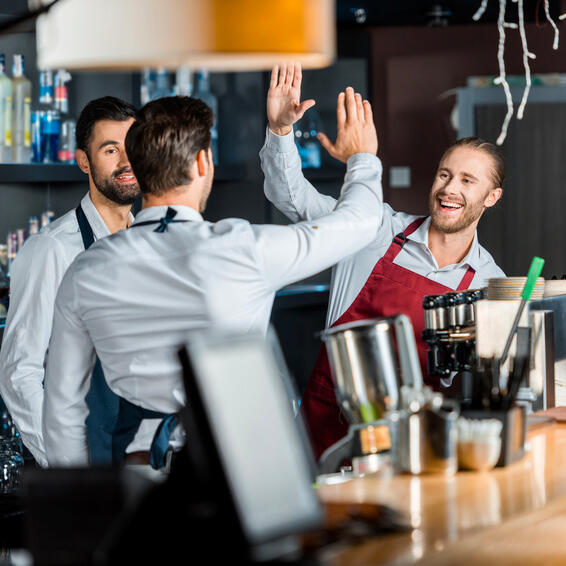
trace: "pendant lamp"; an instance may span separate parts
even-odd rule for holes
[[[335,57],[335,0],[59,0],[49,11],[38,18],[37,25],[38,68],[130,70],[152,67],[176,68],[182,66],[220,71],[266,70],[276,63],[291,60],[301,62],[304,68],[318,68],[330,65]],[[39,0],[46,5],[52,0]]]

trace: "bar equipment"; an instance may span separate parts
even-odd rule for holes
[[[543,297],[544,281],[539,276],[545,261],[535,257],[526,278],[510,278],[508,282],[502,279],[490,280],[487,293],[472,292],[468,297],[460,293],[426,297],[423,304],[425,320],[423,338],[429,345],[428,359],[429,373],[444,376],[456,372],[461,375],[460,388],[453,388],[452,394],[460,399],[463,417],[474,419],[495,419],[501,422],[501,452],[497,465],[504,466],[520,459],[524,455],[527,415],[533,411],[554,405],[554,391],[555,349],[553,312],[539,303],[551,300],[565,301],[566,296],[530,301],[532,295]],[[471,304],[473,309],[467,316],[463,304]]]
[[[441,394],[435,393],[423,397],[419,400],[414,398],[407,402],[402,404],[402,409],[391,413],[389,417],[392,434],[392,445],[393,465],[396,470],[413,474],[434,473],[440,473],[450,475],[455,473],[458,467],[457,448],[457,424],[459,413],[459,405],[453,400],[444,400]]]
[[[325,330],[319,334],[326,346],[338,402],[350,424],[348,434],[324,452],[319,461],[319,474],[336,473],[345,461],[351,461],[354,474],[363,474],[377,471],[390,460],[391,437],[387,416],[400,408],[404,399],[417,396],[423,392],[422,377],[411,321],[404,314],[394,317],[355,321]]]
[[[427,357],[429,374],[447,377],[453,372],[472,371],[475,355],[475,312],[474,303],[485,298],[485,293],[483,289],[426,296],[423,302],[425,321],[425,329],[423,333],[423,339],[429,346]]]

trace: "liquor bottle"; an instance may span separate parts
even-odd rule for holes
[[[70,73],[63,69],[59,69],[55,74],[55,86],[54,109],[60,112],[61,115],[67,115],[69,112],[69,107],[68,88],[67,84],[72,78]]]
[[[197,90],[194,94],[194,97],[200,99],[210,107],[214,116],[214,121],[211,130],[211,147],[213,155],[213,161],[214,165],[218,165],[218,129],[217,125],[218,109],[218,101],[216,96],[211,92],[210,87],[209,73],[208,70],[203,69],[198,72],[198,83]]]
[[[156,75],[156,87],[151,96],[151,100],[153,100],[165,97],[171,96],[171,90],[169,82],[169,75],[168,71],[164,68],[158,68]]]
[[[59,140],[58,157],[58,161],[64,163],[72,163],[75,161],[76,145],[75,136],[76,124],[73,119],[67,118],[61,125],[61,130]]]
[[[8,267],[7,276],[10,278],[11,266],[16,256],[18,243],[17,240],[17,232],[9,232],[7,239],[7,251]]]
[[[155,90],[155,73],[152,69],[148,68],[144,68],[141,80],[140,91],[140,97],[141,105],[143,106],[149,102],[152,98],[153,94]]]
[[[6,70],[5,55],[0,53],[0,162],[11,162],[11,148],[6,145],[6,132],[11,130],[11,111],[12,89],[12,81],[7,77]]]
[[[301,163],[303,168],[321,168],[321,154],[320,143],[318,140],[317,135],[320,128],[320,120],[315,109],[310,109],[294,126],[295,141],[301,158]]]
[[[28,220],[28,227],[27,236],[29,237],[33,235],[38,233],[40,229],[40,225],[39,218],[36,216],[30,216]]]
[[[54,89],[53,72],[50,70],[40,71],[39,80],[39,95],[38,99],[40,111],[49,110],[53,108],[54,102]]]
[[[176,82],[174,90],[176,96],[185,96],[190,97],[192,93],[192,74],[191,69],[185,66],[180,66],[176,71]]]
[[[54,213],[55,212],[47,210],[49,211],[44,211],[41,216],[41,228],[50,224],[54,219]]]
[[[12,100],[11,138],[12,156],[12,161],[18,163],[25,163],[31,161],[31,83],[28,78],[24,76],[24,56],[16,53],[13,57]]]

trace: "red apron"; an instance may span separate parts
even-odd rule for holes
[[[385,255],[378,261],[361,291],[347,310],[332,326],[336,326],[356,320],[380,317],[390,317],[402,313],[410,317],[413,326],[425,383],[434,386],[439,386],[439,377],[427,376],[427,344],[421,339],[424,328],[424,313],[422,305],[424,297],[428,295],[443,294],[454,290],[393,263],[408,237],[427,219],[423,217],[412,222],[403,232],[395,236]],[[314,452],[317,459],[325,449],[347,434],[349,424],[337,405],[334,387],[324,344],[323,344],[303,396],[302,406],[310,434]],[[470,266],[457,289],[459,291],[468,289],[476,272]]]

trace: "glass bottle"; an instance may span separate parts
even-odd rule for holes
[[[26,163],[31,161],[31,82],[24,74],[24,57],[20,54],[15,54],[13,58],[12,101],[11,137],[12,157],[12,161],[18,163]]]
[[[192,93],[192,74],[191,69],[185,66],[180,66],[176,71],[175,96],[186,96],[190,97]]]
[[[8,131],[11,131],[11,111],[12,89],[12,81],[7,77],[6,70],[5,55],[0,53],[0,162],[11,162],[11,148],[6,145],[6,136]]]
[[[294,126],[294,132],[295,140],[301,159],[302,168],[321,168],[321,148],[317,136],[320,129],[320,119],[315,109],[311,108]]]
[[[214,116],[214,121],[211,130],[211,147],[213,155],[213,161],[214,165],[218,165],[218,126],[217,122],[218,114],[218,99],[210,89],[209,70],[201,69],[198,74],[198,85],[194,97],[200,99],[210,107]]]
[[[156,86],[151,96],[151,100],[155,100],[161,98],[171,96],[171,90],[169,82],[169,75],[168,71],[164,68],[158,68],[156,75]]]

